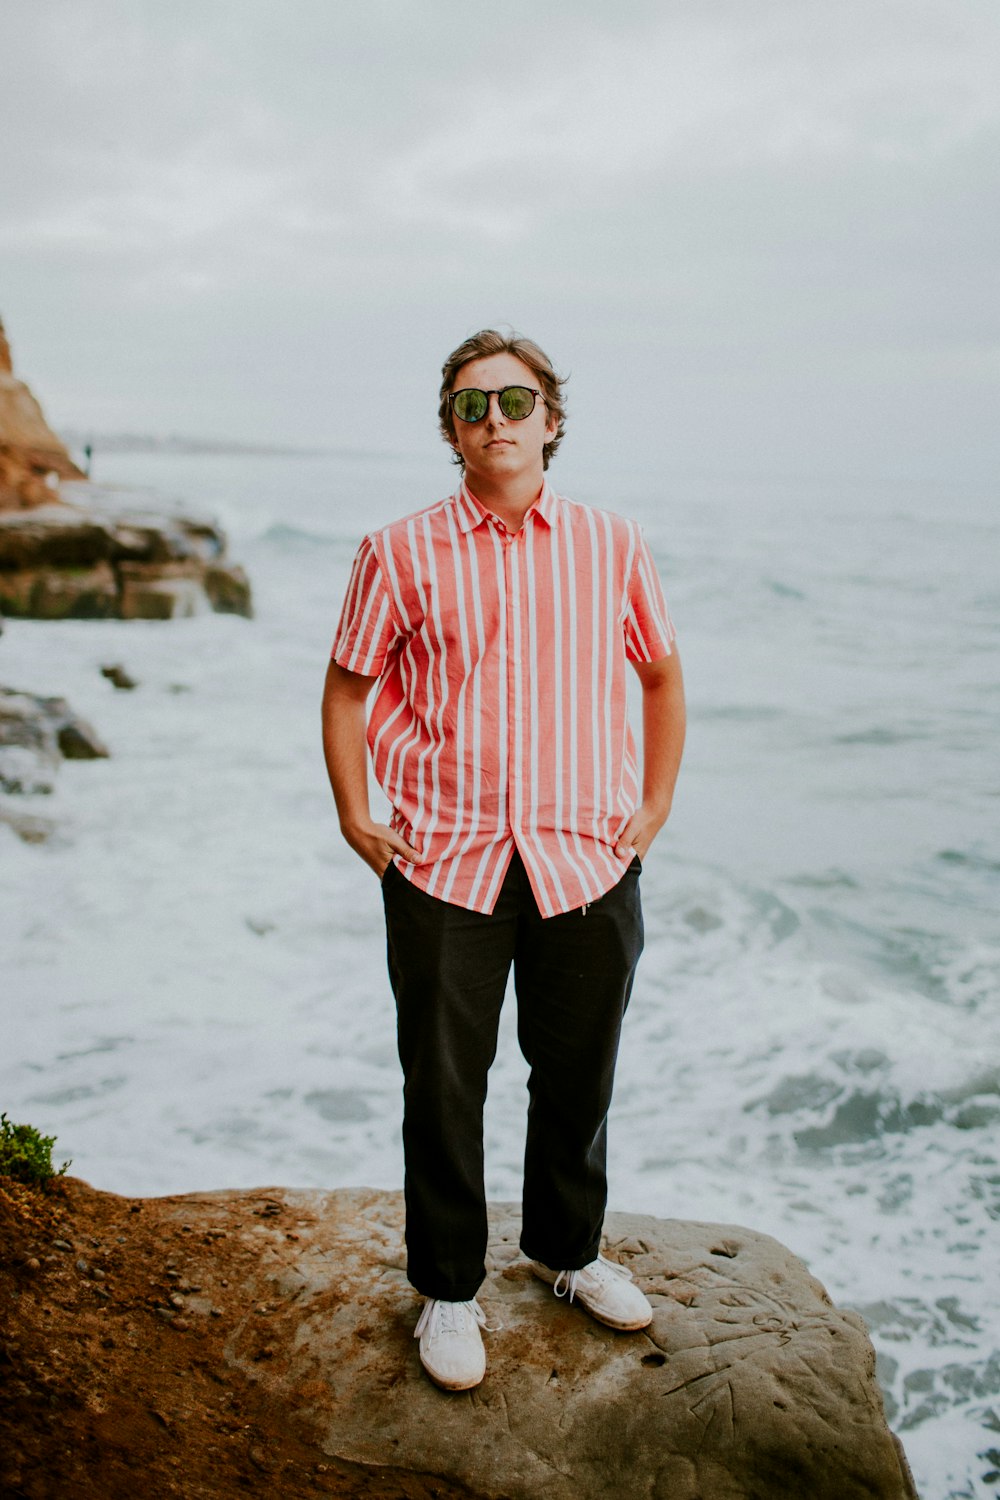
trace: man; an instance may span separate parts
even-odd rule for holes
[[[417,1323],[421,1361],[443,1389],[469,1389],[484,1378],[483,1312],[477,1301],[487,1243],[482,1116],[505,985],[513,965],[520,1046],[530,1067],[521,1246],[539,1277],[614,1329],[645,1328],[652,1310],[625,1270],[598,1255],[606,1200],[606,1129],[620,1029],[643,939],[637,875],[650,845],[668,816],[684,738],[683,688],[673,633],[650,554],[635,523],[558,497],[544,478],[566,422],[560,381],[546,355],[529,340],[485,330],[464,342],[443,366],[440,425],[464,474],[455,495],[366,537],[357,554],[333,650],[324,696],[324,746],[343,836],[381,879],[404,1090],[406,1236],[409,1280],[428,1299]],[[643,787],[626,718],[626,660],[639,674],[643,705]],[[388,825],[372,820],[368,797],[366,737],[376,775],[393,809]]]

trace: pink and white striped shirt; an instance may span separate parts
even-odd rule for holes
[[[378,678],[367,734],[376,776],[392,806],[391,825],[423,855],[419,865],[395,859],[400,873],[433,896],[476,911],[491,913],[515,848],[523,860],[539,909],[547,917],[592,902],[618,882],[632,859],[615,856],[614,845],[640,796],[635,748],[626,715],[626,661],[655,661],[669,654],[674,633],[651,556],[636,522],[563,499],[546,484],[518,532],[510,532],[463,484],[452,497],[366,536],[357,554],[331,655],[343,669]]]

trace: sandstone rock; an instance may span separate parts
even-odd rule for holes
[[[50,429],[34,396],[14,375],[9,346],[0,321],[0,614],[37,618],[88,618],[169,619],[210,609],[247,616],[252,613],[250,585],[243,570],[227,563],[225,537],[215,525],[191,517],[103,512],[65,504],[48,483],[50,476],[84,479],[62,443]]]
[[[61,753],[60,741],[67,731],[72,731],[78,741],[87,743],[92,747],[85,758],[103,758],[109,754],[95,733],[86,722],[73,713],[65,699],[58,697],[42,697],[0,685],[0,746],[18,746],[45,754],[55,761]]]
[[[110,563],[102,562],[90,567],[21,570],[12,574],[0,573],[0,607],[10,616],[55,620],[67,618],[82,619],[103,619],[117,617],[120,612],[118,583]]]
[[[212,609],[249,616],[252,612],[251,587],[242,569],[226,562],[226,538],[219,528],[193,517],[85,510],[74,505],[48,505],[34,510],[0,513],[0,610],[13,617],[168,619]]]
[[[89,567],[111,559],[115,551],[114,526],[110,520],[64,504],[50,504],[28,514],[0,513],[0,576],[23,570],[74,568]]]
[[[115,689],[129,691],[134,690],[139,684],[121,663],[103,664],[100,668],[101,675],[111,682]]]
[[[124,619],[164,620],[192,616],[209,609],[210,605],[202,581],[203,570],[196,564],[170,562],[161,564],[123,563],[119,571],[121,582],[120,616]]]
[[[270,1189],[253,1193],[195,1194],[156,1203],[191,1239],[228,1232],[227,1258],[240,1242],[253,1269],[241,1289],[243,1312],[226,1343],[226,1360],[278,1402],[308,1418],[328,1456],[376,1474],[406,1472],[485,1500],[579,1500],[638,1497],[660,1500],[916,1500],[904,1454],[887,1428],[874,1375],[874,1354],[859,1316],[837,1309],[799,1260],[776,1241],[743,1228],[610,1215],[606,1252],[630,1268],[656,1308],[649,1331],[625,1336],[602,1327],[539,1284],[518,1252],[518,1211],[504,1204],[491,1208],[489,1274],[479,1300],[501,1330],[487,1335],[488,1373],[481,1388],[458,1396],[441,1393],[422,1375],[412,1334],[420,1302],[405,1280],[401,1196],[360,1189],[326,1193]],[[210,1316],[208,1296],[189,1300],[191,1317]]]
[[[245,616],[251,614],[251,586],[244,570],[241,566],[216,563],[208,566],[205,571],[204,582],[205,591],[214,611]]]
[[[94,731],[85,721],[71,714],[57,727],[57,740],[60,751],[64,759],[85,760],[107,758],[109,753]],[[49,700],[56,704],[62,704],[64,700]]]
[[[64,445],[48,425],[38,402],[28,387],[14,376],[10,348],[3,326],[0,320],[0,509],[18,509],[52,502],[55,497],[47,482],[47,476],[53,473],[62,478],[83,478],[82,473],[74,463]]]
[[[24,795],[44,794],[52,791],[54,774],[61,759],[85,759],[106,758],[109,752],[91,726],[72,711],[65,699],[54,697],[42,697],[0,686],[0,793]]]

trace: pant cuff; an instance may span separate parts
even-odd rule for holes
[[[553,1271],[572,1271],[582,1269],[597,1259],[600,1249],[600,1238],[589,1248],[574,1256],[570,1255],[566,1256],[553,1249],[544,1250],[533,1245],[522,1237],[520,1244],[521,1251],[528,1259],[538,1261]]]

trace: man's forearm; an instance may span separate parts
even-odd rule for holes
[[[323,698],[322,721],[324,756],[342,830],[360,827],[371,820],[368,790],[366,730],[367,719],[366,704],[373,681],[347,672],[331,662],[327,675]]]
[[[682,757],[686,731],[686,715],[682,677],[676,653],[665,676],[643,682],[643,802],[662,811],[665,820],[670,811]]]
[[[623,858],[632,850],[643,860],[651,843],[669,816],[683,749],[686,723],[683,682],[679,659],[675,651],[672,655],[654,663],[637,663],[636,670],[642,685],[643,723],[643,793],[641,803],[619,836],[615,851]]]
[[[375,822],[371,815],[368,789],[367,722],[367,699],[376,679],[349,672],[331,661],[327,674],[322,705],[323,744],[327,769],[337,808],[341,830],[347,842],[380,877],[393,856],[398,855],[411,863],[419,860],[419,853],[387,825]]]

